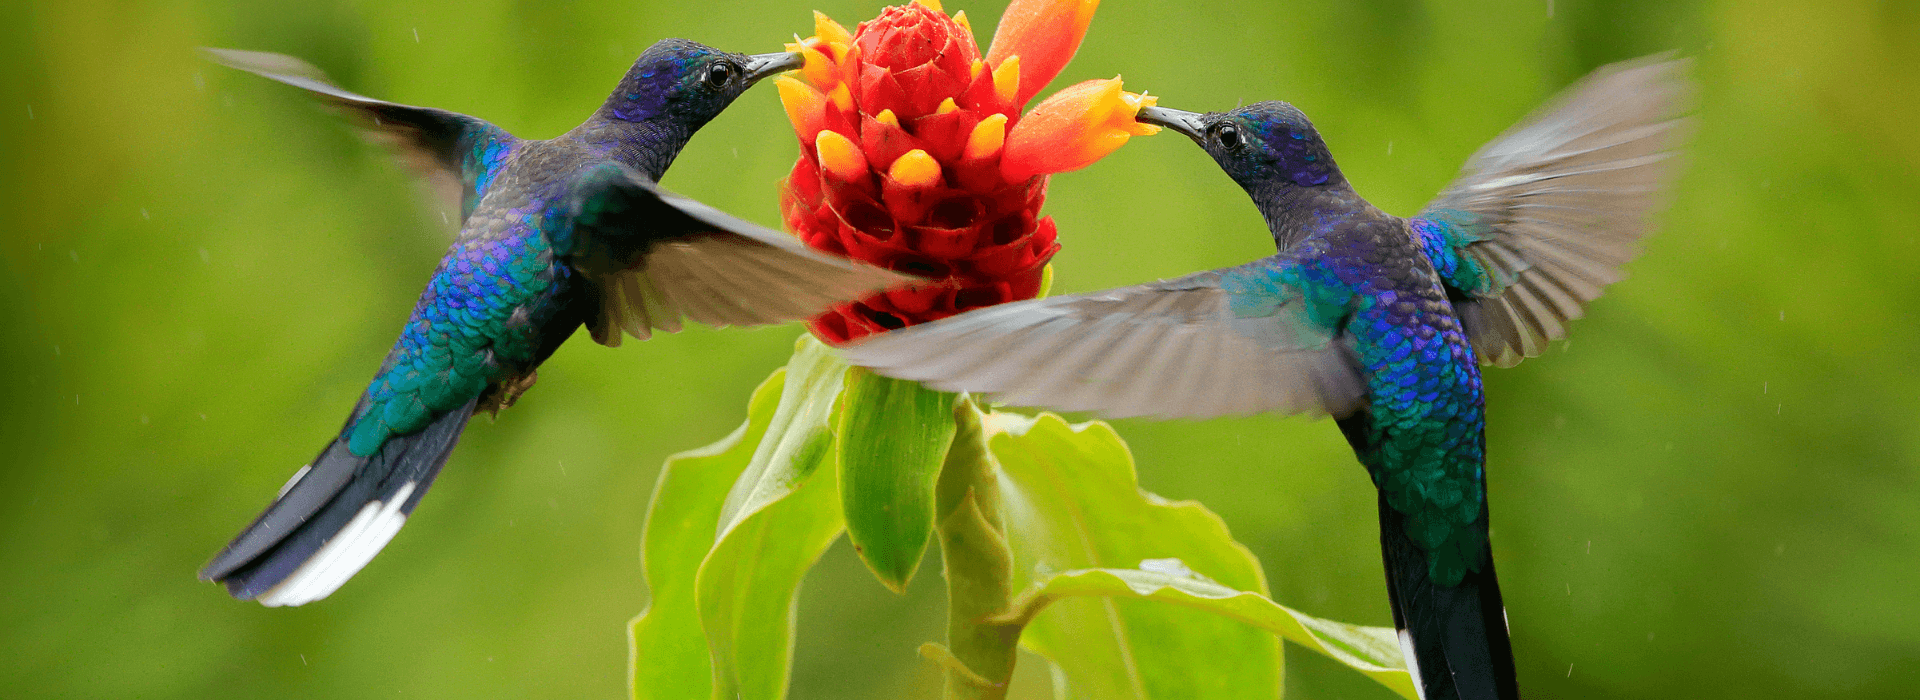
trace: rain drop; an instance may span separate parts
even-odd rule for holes
[[[139,210],[143,220],[150,220],[151,218],[149,213],[147,209],[143,208]]]
[[[76,249],[70,249],[69,254],[70,258],[76,263],[80,260]]]
[[[1386,148],[1387,155],[1391,156],[1393,152],[1394,141],[1389,141]]]
[[[148,415],[143,414],[139,416],[139,420],[142,425],[146,425],[150,423],[150,419]]]
[[[416,26],[412,31],[414,40],[418,43],[420,42],[420,38],[419,33]]]
[[[199,256],[203,263],[210,263],[210,255],[207,249],[202,248],[198,250]]]

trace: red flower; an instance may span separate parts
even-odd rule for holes
[[[801,79],[781,78],[776,83],[802,146],[800,158],[783,186],[782,209],[787,226],[812,247],[940,281],[887,292],[839,306],[812,321],[813,332],[832,344],[945,317],[971,309],[1036,296],[1047,263],[1058,248],[1053,220],[1038,215],[1049,175],[1086,166],[1124,143],[1130,135],[1156,131],[1131,119],[1154,98],[1122,92],[1119,79],[1082,83],[1048,98],[1023,118],[1020,108],[1064,67],[1081,42],[1098,0],[1014,0],[1005,13],[990,51],[982,58],[964,12],[948,17],[933,0],[886,9],[852,33],[818,12],[815,35],[792,47],[808,55]]]

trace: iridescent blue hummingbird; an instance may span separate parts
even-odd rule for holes
[[[1680,61],[1644,60],[1607,66],[1473,155],[1456,181],[1413,219],[1386,214],[1356,194],[1306,115],[1287,103],[1266,102],[1206,115],[1149,107],[1138,116],[1195,140],[1258,204],[1279,253],[1248,264],[1144,285],[1002,305],[874,337],[845,351],[851,362],[949,391],[990,392],[1007,403],[1104,412],[1112,416],[1204,417],[1266,410],[1332,415],[1377,487],[1381,537],[1391,607],[1408,668],[1424,700],[1517,698],[1517,679],[1489,541],[1481,361],[1505,367],[1541,352],[1619,273],[1645,231],[1685,123],[1680,113],[1687,86]]]
[[[799,54],[740,55],[672,38],[646,49],[602,106],[580,126],[552,140],[522,140],[476,117],[370,99],[335,87],[314,67],[285,55],[209,49],[218,62],[308,90],[348,114],[436,185],[462,220],[460,233],[427,285],[399,339],[339,433],[313,462],[296,473],[266,510],[203,568],[201,578],[223,582],[233,596],[273,606],[299,605],[326,597],[366,565],[393,537],[429,488],[473,413],[505,408],[536,381],[535,369],[583,324],[598,343],[617,347],[624,333],[645,340],[654,329],[678,331],[681,316],[714,326],[767,324],[810,317],[837,303],[908,281],[910,277],[822,255],[793,239],[660,189],[656,183],[692,135],[761,78],[802,66]]]

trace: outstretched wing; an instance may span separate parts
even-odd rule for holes
[[[1663,187],[1675,170],[1676,150],[1689,122],[1682,116],[1690,90],[1683,61],[1654,57],[1604,66],[1480,150],[1465,165],[1461,175],[1411,222],[1451,288],[1470,299],[1458,308],[1478,356],[1493,365],[1510,366],[1541,352],[1548,342],[1564,337],[1566,321],[1582,317],[1584,306],[1622,276],[1619,267],[1635,256]]]
[[[389,103],[346,91],[333,84],[319,69],[294,57],[273,53],[209,48],[205,51],[213,61],[310,91],[355,120],[369,140],[391,148],[400,161],[425,179],[449,212],[458,212],[464,220],[492,177],[503,166],[519,140],[502,129],[480,119],[448,111]]]
[[[622,332],[645,340],[653,329],[679,331],[681,315],[710,326],[754,326],[804,319],[826,311],[832,305],[922,279],[816,252],[788,235],[739,219],[693,200],[661,189],[640,173],[614,162],[600,164],[577,179],[570,199],[573,216],[573,265],[594,281],[602,297],[601,312],[589,325],[596,343],[619,346]]]
[[[843,349],[849,361],[898,378],[918,380],[941,390],[987,393],[1008,404],[1094,411],[1110,416],[1208,417],[1261,411],[1345,415],[1361,401],[1362,383],[1347,347],[1332,325],[1311,320],[1306,296],[1282,280],[1275,258],[1242,266],[1199,273],[1175,279],[1093,293],[1045,298],[992,306],[938,321],[876,335]]]

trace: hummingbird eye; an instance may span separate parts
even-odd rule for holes
[[[722,60],[709,65],[704,77],[705,82],[710,86],[716,88],[724,87],[730,83],[738,72],[737,68],[729,61]]]
[[[1225,149],[1238,149],[1243,142],[1238,128],[1231,124],[1222,124],[1215,129],[1215,138]]]

